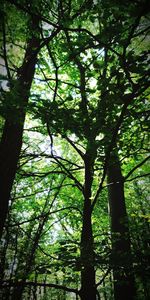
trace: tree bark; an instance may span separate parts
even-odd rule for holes
[[[110,157],[110,162],[108,166],[107,172],[108,182],[108,189],[110,212],[111,225],[112,243],[112,263],[113,267],[114,287],[114,299],[117,300],[127,300],[125,299],[131,300],[135,299],[135,286],[131,254],[131,247],[129,231],[128,219],[125,202],[124,191],[124,186],[123,177],[121,171],[121,167],[119,161],[117,150],[115,149],[112,153]]]
[[[30,90],[35,70],[35,66],[37,61],[37,57],[38,51],[40,44],[40,40],[37,34],[37,29],[39,24],[39,20],[34,17],[31,22],[32,32],[32,36],[29,38],[25,55],[23,63],[21,67],[18,72],[18,78],[11,91],[11,95],[15,98],[15,103],[13,103],[13,108],[10,104],[10,110],[7,117],[5,122],[2,136],[0,146],[0,236],[1,238],[8,211],[10,196],[17,169],[17,166],[22,145],[23,128],[26,114],[26,109],[28,102]]]
[[[81,285],[80,296],[82,300],[90,300],[88,299],[96,300],[95,274],[94,263],[94,258],[93,237],[92,227],[91,212],[92,214],[91,205],[91,188],[93,179],[92,170],[92,164],[91,160],[90,155],[86,154],[85,157],[85,175],[84,196],[83,221],[83,223],[81,237]]]

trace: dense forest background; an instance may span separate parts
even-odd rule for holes
[[[150,300],[150,240],[149,235],[150,223],[148,186],[150,173],[148,168],[149,152],[148,140],[149,136],[149,101],[150,24],[149,1],[141,0],[126,1],[112,0],[33,0],[2,0],[0,10],[1,19],[0,24],[0,153],[0,231],[1,241],[0,298],[6,300],[69,300],[73,299],[90,300]]]

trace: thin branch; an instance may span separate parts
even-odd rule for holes
[[[77,167],[78,169],[82,169],[83,167],[78,165],[78,164],[75,163],[69,160],[59,156],[55,155],[51,155],[42,153],[38,154],[30,153],[29,153],[22,155],[21,158],[31,157],[31,159],[34,158],[47,158],[54,159],[56,156],[56,158],[61,160],[67,163],[68,163],[73,166]]]
[[[46,45],[47,47],[47,49],[50,57],[55,68],[55,86],[53,100],[55,102],[57,94],[58,86],[59,83],[58,78],[58,71],[59,67],[57,65],[51,50],[48,44]]]
[[[3,39],[3,49],[4,57],[5,65],[7,72],[9,83],[11,86],[11,76],[9,67],[7,57],[6,42],[6,38],[5,23],[3,18],[2,25]]]
[[[76,185],[81,192],[83,192],[83,187],[81,183],[76,179],[70,171],[71,170],[68,170],[55,156],[54,158],[58,163],[60,166],[61,167],[64,169],[64,173],[62,170],[62,174],[63,173],[66,175],[76,183]]]
[[[74,142],[69,138],[66,136],[63,137],[70,143],[70,144],[77,152],[81,157],[83,160],[84,158],[84,153],[74,144],[76,143],[72,143]]]
[[[58,289],[61,289],[68,292],[72,292],[76,294],[79,294],[79,291],[78,290],[73,288],[69,288],[65,286],[51,283],[44,283],[28,281],[24,282],[25,281],[20,281],[16,282],[12,280],[3,280],[1,284],[1,288],[12,287],[29,286],[33,286],[46,287]]]
[[[64,81],[60,79],[58,79],[58,83],[59,82],[66,85],[79,89],[81,88],[77,85],[66,81]],[[36,80],[41,82],[50,81],[54,81],[57,79],[53,78],[49,78],[46,76],[45,75],[45,79],[42,79],[35,77]]]
[[[83,187],[82,185],[72,174],[64,165],[65,164],[62,164],[54,155],[54,158],[59,165],[64,171],[65,174],[69,176],[69,178],[73,180],[76,184],[78,188],[82,193],[83,191]],[[47,124],[47,128],[48,134],[51,140],[51,134],[49,124]]]
[[[46,79],[46,76],[44,72],[40,66],[39,64],[39,67],[44,78],[46,83],[50,90],[52,90],[55,94],[55,88],[52,88],[49,83]],[[57,97],[58,97],[63,101],[65,100],[58,94],[57,93]]]
[[[140,23],[140,21],[142,17],[147,11],[147,7],[149,7],[149,2],[146,0],[144,4],[142,6],[141,10],[139,14],[135,20],[136,21],[132,24],[131,29],[129,33],[129,34],[128,38],[124,47],[124,56],[126,51],[126,50],[129,45],[130,45],[131,41],[132,37],[133,39],[134,34]]]
[[[67,174],[63,171],[53,171],[55,170],[46,172],[41,173],[43,172],[39,173],[28,172],[22,171],[24,172],[17,172],[23,177],[29,177],[31,176],[36,177],[43,178],[51,174],[65,174],[65,175]]]
[[[96,285],[96,287],[97,287],[102,284],[107,275],[110,273],[111,269],[109,268],[106,273],[105,273],[103,277]]]
[[[128,177],[130,177],[133,172],[140,167],[148,160],[150,159],[150,156],[149,156],[147,157],[143,160],[143,161],[136,165],[133,169],[129,171],[129,173],[125,176],[124,177],[125,181]]]
[[[138,175],[135,177],[131,179],[126,180],[125,182],[133,181],[133,180],[144,177],[149,177],[150,173],[145,173],[147,174]]]

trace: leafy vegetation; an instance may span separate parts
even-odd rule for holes
[[[150,295],[149,244],[149,220],[148,171],[149,151],[148,147],[149,85],[149,22],[148,1],[94,1],[88,0],[40,1],[36,0],[32,1],[4,0],[1,9],[1,66],[0,137],[0,180],[1,184],[0,195],[1,272],[0,281],[2,299],[41,299],[122,300],[127,299],[148,300]]]

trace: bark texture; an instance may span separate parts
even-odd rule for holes
[[[131,300],[135,299],[135,285],[132,265],[130,237],[129,232],[128,219],[125,202],[124,191],[124,184],[121,169],[120,163],[119,162],[117,150],[114,150],[110,157],[110,161],[107,172],[108,182],[109,205],[110,207],[111,230],[112,234],[112,259],[114,282],[114,296],[115,300]]]
[[[84,198],[83,219],[83,224],[81,238],[81,262],[82,266],[81,275],[81,287],[80,296],[82,300],[90,300],[88,299],[96,300],[96,293],[95,278],[94,257],[93,236],[92,227],[91,212],[92,214],[91,205],[91,191],[92,183],[93,179],[92,162],[91,156],[87,153],[85,156],[85,175],[84,194]]]

